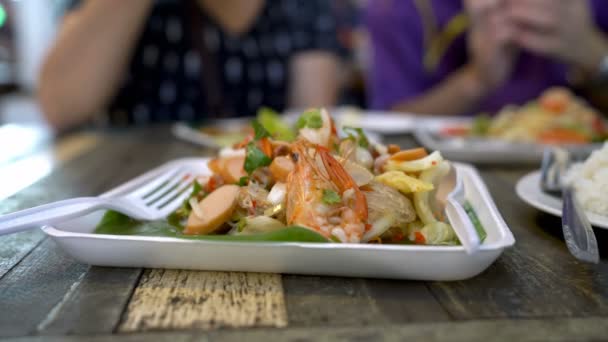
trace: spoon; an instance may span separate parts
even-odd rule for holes
[[[563,183],[562,179],[571,163],[572,158],[569,152],[563,149],[555,148],[546,148],[543,153],[543,157],[541,167],[541,189],[548,193],[562,197],[562,228],[565,241],[568,249],[573,256],[582,261],[592,263],[599,263],[599,255],[597,243],[594,232],[578,199],[572,185]]]
[[[440,212],[445,212],[450,224],[454,230],[466,252],[470,255],[478,251],[481,242],[476,230],[470,218],[463,207],[465,200],[464,184],[461,176],[454,167],[450,163],[450,169],[437,186],[435,193],[435,208]]]

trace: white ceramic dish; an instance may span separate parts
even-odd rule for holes
[[[69,254],[80,262],[101,266],[170,268],[208,270],[264,272],[323,275],[428,280],[458,280],[470,278],[482,272],[508,247],[514,244],[514,237],[497,210],[485,186],[476,170],[470,166],[457,164],[458,171],[463,175],[467,200],[472,204],[487,232],[487,238],[477,254],[467,255],[462,246],[432,246],[314,243],[278,243],[195,241],[176,238],[92,234],[103,213],[98,212],[56,225],[43,227],[44,231]],[[111,196],[130,191],[134,187],[152,178],[167,167],[200,165],[201,174],[209,172],[206,166],[207,159],[193,158],[176,160],[149,172],[104,195]]]
[[[365,130],[387,135],[392,134],[404,134],[413,132],[416,126],[417,117],[413,114],[382,111],[366,111],[344,107],[337,110],[337,121],[342,125],[360,127]]]
[[[201,146],[211,148],[219,148],[224,147],[217,143],[218,139],[195,128],[183,122],[177,122],[172,127],[172,133],[176,138]],[[225,119],[210,121],[210,125],[217,127],[219,129],[226,130],[227,133],[239,134],[243,126],[249,126],[251,122],[254,118],[250,117]],[[348,126],[357,127],[362,127],[370,142],[382,142],[381,136],[374,132],[366,129],[360,125],[336,119],[338,123],[338,127]],[[285,115],[284,119],[287,123],[294,124],[301,112],[293,112]],[[347,136],[340,129],[339,136]],[[366,119],[360,122],[365,122],[373,120]]]
[[[542,211],[556,216],[561,217],[562,213],[562,202],[560,198],[544,193],[540,187],[540,171],[535,171],[521,178],[516,185],[516,192],[521,199],[530,205]],[[608,229],[608,217],[593,213],[587,212],[587,217],[592,225],[595,227]]]
[[[443,156],[451,160],[474,163],[493,164],[535,164],[540,163],[546,145],[530,143],[522,143],[508,142],[495,139],[451,137],[441,136],[440,132],[445,128],[463,125],[471,125],[472,118],[455,118],[438,117],[420,120],[413,134],[420,144],[430,150],[440,150]],[[568,150],[578,154],[585,154],[599,148],[602,144],[590,144],[586,145],[580,145],[563,146]]]
[[[373,132],[386,135],[395,134],[404,134],[413,132],[416,127],[416,123],[419,117],[414,114],[385,111],[368,110],[364,110],[354,107],[344,106],[327,109],[339,126],[346,126],[359,127],[363,129],[367,132]],[[291,109],[285,112],[286,117],[294,122],[303,110],[301,109]]]
[[[179,139],[201,146],[211,148],[219,148],[224,147],[219,143],[220,139],[193,127],[183,122],[177,122],[171,127],[172,134]],[[245,134],[241,133],[242,127],[249,124],[249,121],[246,121],[241,118],[231,119],[219,120],[212,123],[212,125],[220,129],[225,130],[227,134],[233,134],[237,136],[242,134],[244,136]]]

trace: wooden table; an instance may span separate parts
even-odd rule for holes
[[[196,338],[221,341],[295,340],[462,340],[546,340],[608,340],[608,230],[595,230],[603,256],[599,265],[582,264],[571,257],[564,244],[558,219],[541,213],[520,201],[513,190],[515,182],[532,168],[480,167],[480,171],[505,220],[518,242],[482,274],[470,280],[455,282],[426,282],[226,272],[205,272],[176,270],[104,268],[80,264],[65,254],[39,230],[0,237],[0,337],[20,337],[24,340],[56,339],[81,341],[86,336],[98,341],[154,339],[176,342]],[[0,212],[7,212],[67,197],[99,194],[151,168],[171,159],[210,153],[171,138],[167,127],[162,126],[127,132],[98,133],[79,153],[73,153],[46,178],[0,203]],[[410,146],[415,144],[411,137],[388,137],[389,142]]]

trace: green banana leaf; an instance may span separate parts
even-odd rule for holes
[[[324,237],[309,229],[297,226],[292,226],[273,232],[248,235],[186,235],[182,233],[182,228],[174,222],[164,220],[156,221],[139,221],[131,218],[123,214],[113,211],[108,211],[103,217],[94,232],[98,234],[141,236],[173,237],[194,240],[219,241],[252,242],[306,242],[325,243],[330,241]]]

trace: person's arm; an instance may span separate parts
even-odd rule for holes
[[[220,1],[214,0],[198,0],[205,12],[214,18],[224,31],[228,32],[234,35],[239,35],[249,30],[263,9],[265,4],[265,0],[224,0]]]
[[[510,44],[513,28],[502,11],[504,1],[464,0],[469,20],[468,45],[469,59],[468,64],[455,71],[435,84],[434,75],[425,70],[421,55],[425,47],[421,38],[413,34],[420,31],[412,19],[403,24],[404,18],[392,13],[385,15],[376,14],[369,23],[374,45],[373,67],[371,76],[372,92],[372,106],[405,112],[446,115],[459,115],[473,111],[489,93],[504,83],[511,73],[517,51]]]
[[[59,130],[85,122],[94,113],[104,107],[114,94],[123,76],[136,42],[152,4],[153,0],[131,0],[127,1],[117,0],[88,0],[71,13],[67,14],[61,27],[56,41],[47,56],[41,70],[38,91],[38,99],[48,122]]]
[[[300,2],[293,2],[291,10],[285,12],[287,26],[283,30],[291,33],[291,43],[292,53],[288,61],[288,80],[287,107],[296,108],[333,106],[337,103],[339,90],[341,83],[340,73],[339,46],[337,38],[335,18],[329,2],[325,0],[308,0]]]
[[[458,115],[467,113],[477,106],[487,93],[487,88],[484,88],[483,84],[471,66],[465,66],[435,86],[420,95],[406,101],[398,103],[390,109],[394,111],[434,115]]]
[[[295,108],[311,107],[334,106],[337,100],[339,84],[339,78],[338,71],[339,67],[338,58],[330,52],[312,51],[301,53],[293,57],[290,66],[291,81],[288,102],[289,106]]]

